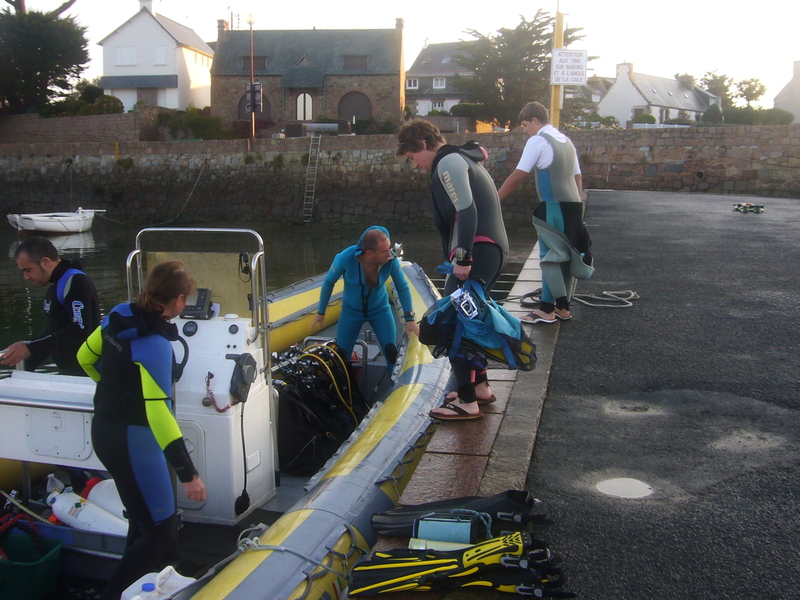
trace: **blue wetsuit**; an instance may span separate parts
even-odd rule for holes
[[[334,286],[339,279],[344,277],[344,287],[342,301],[342,310],[337,327],[337,342],[344,352],[346,356],[350,356],[362,326],[365,322],[369,322],[376,334],[388,362],[393,364],[397,354],[396,346],[397,336],[394,314],[385,284],[391,276],[405,314],[410,314],[414,310],[409,286],[401,267],[400,261],[395,258],[391,259],[379,269],[377,287],[371,287],[367,284],[363,267],[357,257],[363,253],[361,245],[364,234],[373,229],[379,229],[389,238],[389,233],[384,227],[372,226],[364,232],[356,245],[347,248],[336,255],[321,287],[318,314],[325,314]],[[414,316],[409,316],[407,320],[413,320]]]
[[[170,341],[178,338],[176,326],[151,313],[140,310],[136,304],[119,304],[79,349],[78,361],[97,384],[94,400],[95,410],[92,423],[92,444],[95,452],[114,479],[129,520],[128,542],[126,552],[104,591],[103,598],[119,597],[122,591],[145,573],[162,570],[169,554],[175,551],[177,536],[177,517],[172,479],[168,467],[169,462],[182,482],[190,482],[196,473],[172,410],[173,353]]]

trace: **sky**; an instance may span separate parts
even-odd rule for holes
[[[193,29],[206,41],[216,40],[218,19],[232,20],[232,28],[247,28],[247,15],[254,15],[254,29],[394,29],[396,17],[405,19],[405,62],[408,69],[426,42],[439,43],[473,39],[465,31],[473,29],[485,34],[519,25],[521,15],[531,20],[539,8],[554,15],[557,9],[564,13],[566,26],[583,28],[584,39],[570,46],[598,57],[589,63],[589,74],[614,78],[618,62],[631,62],[635,72],[669,78],[678,73],[689,73],[699,79],[709,70],[739,80],[757,78],[768,87],[759,105],[772,108],[774,96],[792,79],[794,61],[800,61],[800,46],[795,29],[800,21],[800,2],[765,0],[750,4],[735,1],[725,3],[702,0],[671,0],[665,4],[638,0],[549,0],[538,3],[520,3],[502,0],[496,3],[416,2],[393,3],[357,0],[341,3],[324,0],[305,0],[301,3],[246,0],[162,0],[156,11]],[[66,14],[73,16],[87,29],[92,64],[84,75],[90,78],[102,74],[102,48],[96,44],[139,10],[139,0],[77,0]],[[27,0],[28,10],[48,11],[60,6],[64,0]]]

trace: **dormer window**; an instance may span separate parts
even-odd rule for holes
[[[445,89],[446,87],[446,78],[442,78],[436,77],[438,78],[433,78],[433,89]]]
[[[361,55],[354,56],[343,56],[344,62],[344,70],[367,70],[368,66],[368,57],[365,55],[361,56]]]
[[[442,61],[443,64],[449,63],[451,61],[451,57],[449,56],[447,56],[443,58]]]
[[[406,89],[417,90],[419,86],[417,78],[408,78],[406,81]]]

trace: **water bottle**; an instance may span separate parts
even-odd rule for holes
[[[78,495],[73,492],[60,492],[56,490],[49,495],[47,501],[56,517],[62,522],[76,529],[126,537],[128,529],[128,523],[120,519]]]

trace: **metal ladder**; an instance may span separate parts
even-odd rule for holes
[[[321,136],[311,133],[305,187],[303,210],[303,222],[307,223],[312,220],[315,197],[316,181],[317,171],[319,159],[319,151],[321,143]]]

